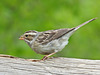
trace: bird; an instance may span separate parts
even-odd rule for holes
[[[95,18],[91,19],[75,27],[71,28],[65,28],[53,30],[44,31],[40,32],[33,30],[26,31],[24,34],[19,37],[19,40],[23,40],[28,44],[31,49],[32,47],[32,51],[33,49],[36,53],[40,54],[45,55],[41,60],[45,60],[50,56],[62,50],[68,43],[68,41],[71,35],[77,30],[81,27],[92,21],[97,19],[98,18]]]

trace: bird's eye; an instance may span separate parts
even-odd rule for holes
[[[28,37],[28,35],[25,35],[25,37]]]

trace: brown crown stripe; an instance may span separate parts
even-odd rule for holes
[[[31,33],[29,32],[37,33],[37,31],[31,30],[24,33]]]

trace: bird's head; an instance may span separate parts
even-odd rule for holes
[[[30,42],[34,39],[38,32],[33,30],[31,30],[26,32],[18,38],[20,39],[18,40],[24,40],[26,42]]]

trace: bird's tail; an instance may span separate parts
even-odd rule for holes
[[[76,30],[88,23],[94,21],[92,20],[96,20],[98,18],[95,18],[91,19],[81,24],[76,27],[75,26],[75,30]]]

